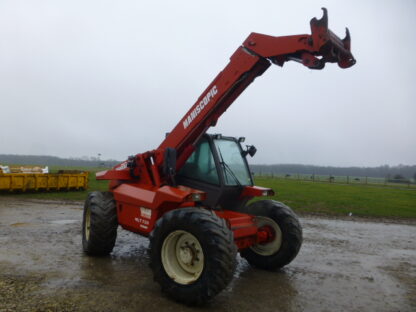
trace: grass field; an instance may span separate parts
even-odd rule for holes
[[[416,218],[416,190],[412,189],[402,189],[377,186],[353,184],[348,184],[324,183],[265,177],[256,177],[256,185],[273,188],[277,195],[272,198],[283,202],[291,207],[296,211],[303,212],[322,213],[336,215],[347,215],[350,213],[361,216],[388,217]],[[13,195],[22,198],[49,199],[74,200],[84,200],[87,196],[88,192],[96,190],[105,191],[108,187],[108,181],[97,181],[95,178],[95,172],[103,170],[103,168],[51,168],[52,171],[59,169],[79,169],[89,171],[89,188],[85,191],[71,191],[31,193],[25,193]],[[11,195],[8,192],[3,195]]]
[[[416,218],[416,191],[411,189],[405,189],[389,188],[380,186],[360,185],[353,185],[321,183],[271,178],[256,178],[256,184],[260,186],[269,187],[273,188],[277,194],[273,199],[283,202],[297,211],[306,212],[314,212],[339,215],[347,215],[351,213],[354,215],[379,217],[395,217]]]

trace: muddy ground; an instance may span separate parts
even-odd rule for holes
[[[304,228],[304,243],[298,256],[291,264],[279,271],[270,273],[250,267],[244,259],[238,258],[238,269],[230,286],[205,307],[193,308],[173,302],[162,295],[157,284],[153,282],[147,254],[148,240],[120,229],[116,246],[111,256],[104,258],[90,258],[82,254],[80,228],[83,203],[68,203],[53,201],[20,200],[15,198],[0,197],[0,311],[163,311],[390,311],[416,311],[416,227],[415,223],[403,224],[362,220],[343,220],[320,217],[302,217],[301,221]]]

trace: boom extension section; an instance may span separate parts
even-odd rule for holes
[[[171,184],[175,171],[180,169],[195,149],[195,145],[201,137],[211,126],[215,126],[219,118],[242,92],[252,83],[255,78],[263,74],[272,63],[281,66],[288,61],[296,61],[311,69],[323,69],[326,63],[337,63],[342,68],[347,68],[355,65],[355,60],[350,51],[350,35],[347,28],[345,38],[341,39],[328,28],[328,18],[327,11],[324,7],[322,19],[313,18],[310,22],[311,34],[275,37],[252,32],[239,48],[232,55],[228,64],[216,77],[172,131],[167,136],[157,149],[130,157],[129,159],[110,170],[97,173],[97,179],[113,180],[110,187],[116,187],[122,181],[130,180],[151,187],[159,187],[166,184]]]

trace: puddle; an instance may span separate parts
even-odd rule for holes
[[[76,223],[79,223],[79,220],[56,220],[49,222],[52,224],[64,225]]]
[[[28,226],[32,225],[29,223],[21,222],[19,223],[14,223],[9,225],[15,227],[21,227]]]

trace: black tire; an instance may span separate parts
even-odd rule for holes
[[[108,192],[100,192],[96,191],[89,194],[84,206],[82,229],[82,239],[83,251],[87,254],[93,256],[101,256],[108,255],[112,251],[116,241],[118,224],[116,206],[112,193]]]
[[[232,279],[236,266],[236,255],[237,251],[232,232],[227,226],[225,220],[218,217],[211,211],[200,208],[181,208],[167,213],[157,221],[156,225],[149,238],[150,242],[149,250],[151,262],[150,266],[153,272],[155,281],[159,283],[163,292],[175,300],[190,305],[202,305],[211,299],[226,287]],[[172,274],[172,267],[166,263],[182,262],[181,266],[186,265],[194,265],[194,260],[189,264],[184,264],[178,255],[178,248],[183,249],[180,245],[181,239],[190,234],[196,240],[199,247],[194,249],[185,247],[191,250],[192,260],[196,254],[196,263],[200,260],[202,253],[202,264],[198,262],[195,266],[199,265],[200,274],[183,281],[179,277],[188,276],[186,271],[175,280],[168,275]],[[175,257],[165,260],[170,246],[175,246],[176,250]],[[173,239],[177,239],[174,243],[170,243]],[[187,241],[185,246],[190,246]]]
[[[277,225],[280,232],[277,236],[275,232],[275,237],[280,237],[279,242],[266,244],[258,244],[241,251],[241,255],[252,265],[259,268],[269,270],[274,270],[282,267],[288,264],[295,258],[299,251],[302,243],[302,229],[299,221],[295,213],[287,206],[279,202],[271,200],[261,200],[244,207],[243,212],[253,215],[267,218],[260,219],[266,222],[269,222],[272,226]]]

